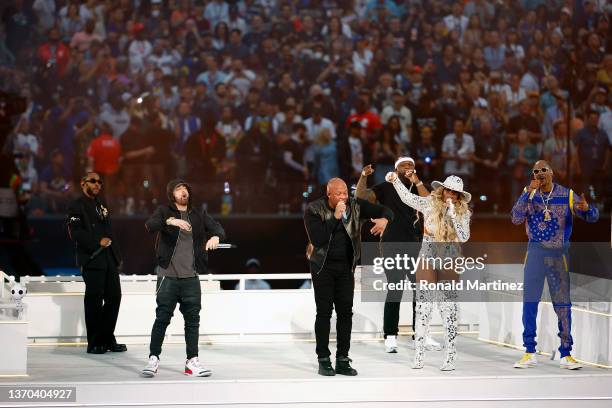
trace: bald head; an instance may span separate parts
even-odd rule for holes
[[[327,192],[329,193],[330,191],[334,189],[338,189],[338,188],[347,190],[347,186],[345,182],[342,179],[338,178],[333,178],[328,181],[327,186]]]
[[[346,184],[342,179],[338,178],[331,178],[327,184],[327,194],[329,203],[332,208],[335,208],[337,204],[341,201],[345,202],[348,198],[348,188]]]

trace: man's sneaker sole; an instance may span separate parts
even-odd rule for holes
[[[573,370],[577,370],[583,368],[583,366],[581,365],[574,366],[570,366],[560,365],[561,370],[562,369]]]
[[[513,367],[515,368],[522,369],[532,368],[537,367],[537,363],[523,364],[521,364],[515,363]]]
[[[394,347],[386,347],[386,353],[398,353],[398,348]]]
[[[141,376],[145,378],[150,378],[154,377],[157,373],[157,370],[153,372],[154,371],[150,371],[146,370],[148,371],[143,371],[141,372]]]
[[[212,375],[212,372],[207,370],[198,374],[193,373],[191,370],[185,368],[184,375],[194,377],[208,377]]]

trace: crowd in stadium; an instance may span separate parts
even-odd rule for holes
[[[27,110],[14,124],[3,150],[12,153],[22,181],[21,188],[30,195],[30,214],[64,213],[67,202],[79,193],[78,181],[89,168],[103,176],[106,199],[117,214],[147,214],[158,201],[165,202],[167,181],[178,175],[191,182],[210,211],[262,213],[300,212],[304,201],[311,199],[330,178],[340,176],[354,185],[366,164],[373,164],[376,171],[369,182],[381,182],[399,155],[414,157],[420,179],[429,182],[453,173],[462,177],[482,211],[506,211],[529,180],[534,162],[542,157],[552,165],[557,180],[588,196],[597,206],[609,205],[611,191],[612,89],[612,2],[604,0],[190,0],[10,0],[0,4],[0,90],[27,98]]]

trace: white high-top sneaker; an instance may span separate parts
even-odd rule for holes
[[[159,359],[155,356],[150,356],[147,364],[145,368],[141,371],[141,375],[142,377],[151,378],[155,376],[157,374],[159,366]]]
[[[204,368],[199,361],[197,356],[186,361],[185,366],[184,374],[189,376],[202,377],[207,377],[212,374],[211,370]]]
[[[397,340],[396,336],[391,335],[387,335],[387,336],[384,343],[385,343],[385,347],[386,353],[397,353],[398,351],[398,347]]]

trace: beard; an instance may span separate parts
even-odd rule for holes
[[[95,197],[98,195],[98,192],[96,192],[90,187],[86,187],[86,191],[88,195]]]
[[[410,186],[411,182],[405,175],[406,174],[398,174],[398,177],[401,182],[405,185]]]
[[[176,204],[180,205],[185,206],[187,205],[189,201],[189,197],[187,196],[180,196],[179,198],[175,198],[175,200]]]

